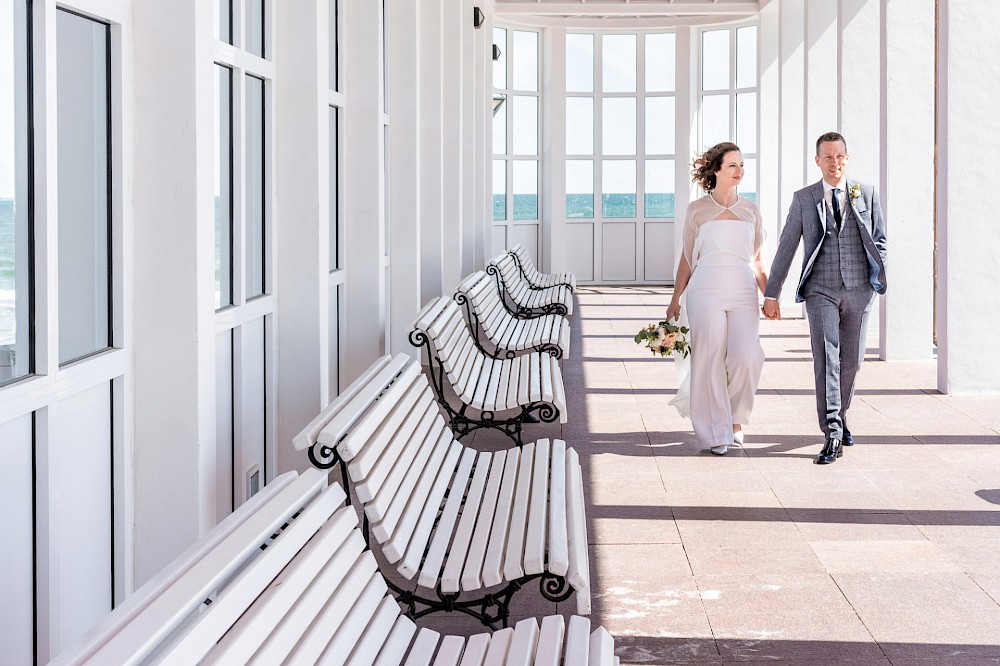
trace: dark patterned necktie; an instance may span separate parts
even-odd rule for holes
[[[842,227],[842,218],[839,199],[839,188],[834,188],[832,191],[832,206],[834,217],[838,230]]]

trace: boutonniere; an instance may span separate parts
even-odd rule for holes
[[[849,189],[849,193],[852,204],[861,194],[860,184],[855,184]]]

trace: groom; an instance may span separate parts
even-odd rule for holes
[[[826,437],[823,449],[813,462],[819,464],[834,463],[842,454],[842,446],[851,446],[854,442],[844,420],[853,395],[857,373],[864,358],[868,316],[876,293],[881,294],[886,290],[886,245],[885,226],[878,197],[872,186],[848,180],[845,173],[849,158],[844,137],[835,131],[819,136],[816,145],[816,161],[824,179],[795,193],[782,232],[765,291],[763,314],[769,319],[780,319],[779,295],[800,240],[804,243],[803,266],[796,290],[796,302],[804,301],[809,324],[814,367],[819,424]]]

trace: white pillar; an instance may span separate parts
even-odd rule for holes
[[[417,56],[422,46],[419,6],[411,0],[392,0],[388,7],[391,43],[389,51],[390,109],[389,155],[390,209],[390,345],[394,352],[405,351],[416,357],[418,351],[408,342],[408,335],[417,312],[421,306],[421,259],[419,249],[422,224],[420,161],[421,141],[420,62]]]
[[[480,167],[477,161],[476,131],[480,118],[477,111],[485,101],[478,97],[476,59],[478,44],[481,39],[482,28],[475,28],[473,10],[475,0],[462,0],[460,26],[462,31],[461,76],[461,107],[462,129],[461,139],[462,161],[461,187],[462,191],[460,221],[462,229],[461,236],[461,259],[459,277],[464,277],[475,270],[474,259],[476,195],[476,175]]]
[[[173,35],[169,38],[133,39],[132,89],[127,92],[134,101],[133,154],[142,158],[133,160],[133,267],[134,437],[135,584],[140,586],[215,523],[215,370],[213,150],[214,118],[212,5],[194,0],[154,0],[133,5],[133,34]]]
[[[442,88],[443,21],[442,0],[424,0],[419,3],[420,11],[420,124],[420,213],[421,299],[423,303],[443,293],[443,245],[442,226],[443,204],[443,176],[442,143],[443,139]]]
[[[278,473],[309,466],[302,453],[291,449],[291,440],[329,400],[328,303],[326,283],[329,270],[330,197],[325,184],[329,183],[328,73],[327,2],[315,1],[295,4],[277,3],[275,60],[281,85],[276,87],[275,145],[276,231],[277,284],[289,287],[280,290],[281,305],[275,314],[279,362],[276,375],[278,408],[277,439]]]
[[[464,171],[462,142],[464,118],[462,114],[462,43],[467,27],[471,30],[471,12],[467,17],[462,11],[462,0],[444,0],[442,43],[442,97],[441,117],[443,124],[443,152],[442,175],[444,184],[442,204],[442,291],[435,295],[452,294],[462,276],[461,269],[463,190],[462,183]]]
[[[542,114],[541,150],[542,164],[546,165],[541,174],[541,203],[540,214],[541,234],[538,258],[542,270],[548,272],[567,271],[565,197],[556,197],[553,193],[565,193],[566,120],[565,70],[566,52],[566,28],[554,27],[543,31],[541,35],[542,74],[541,85],[542,98],[545,102],[546,112]]]
[[[781,208],[780,190],[781,136],[779,130],[780,114],[781,66],[780,49],[779,4],[771,1],[760,10],[759,41],[759,105],[760,109],[759,138],[759,170],[758,201],[767,235],[767,247],[772,254],[775,250],[785,212]]]
[[[698,97],[698,78],[692,70],[691,63],[699,62],[697,31],[690,27],[678,27],[675,33],[676,62],[675,77],[675,209],[673,274],[676,275],[676,268],[682,255],[682,235],[687,206],[694,191],[690,173],[693,156],[698,149],[697,132],[697,111],[700,101]]]
[[[838,35],[837,4],[828,0],[808,0],[806,7],[805,24],[807,49],[805,54],[806,70],[806,125],[804,153],[806,176],[806,182],[815,182],[820,176],[814,160],[816,138],[824,133],[837,130],[839,126],[837,99],[839,95],[838,74]]]
[[[998,101],[1000,97],[1000,62],[986,45],[993,44],[1000,31],[1000,15],[993,0],[939,0],[938,37],[937,157],[938,273],[937,298],[938,362],[938,389],[947,393],[1000,392],[1000,354],[995,353],[1000,319],[1000,291],[997,287],[997,259],[1000,255],[1000,226],[996,225],[997,209],[993,184],[995,177],[991,156],[1000,153],[1000,135],[995,130]]]
[[[930,359],[933,351],[934,249],[934,102],[935,86],[934,40],[935,0],[882,0],[882,129],[883,133],[880,186],[881,202],[886,220],[889,258],[887,273],[889,288],[882,299],[881,320],[882,358],[889,360]]]
[[[383,165],[382,88],[379,72],[381,65],[381,2],[354,2],[347,5],[344,34],[349,36],[345,61],[345,89],[348,95],[344,137],[347,168],[344,193],[346,262],[347,278],[345,286],[345,318],[346,332],[342,332],[347,352],[343,358],[342,377],[349,384],[382,353],[382,311],[384,279],[382,265],[381,224]]]

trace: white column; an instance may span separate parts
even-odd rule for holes
[[[674,273],[682,255],[682,234],[687,206],[694,190],[691,178],[691,160],[697,149],[697,134],[698,130],[697,113],[700,103],[698,96],[698,78],[693,70],[691,63],[699,62],[697,31],[690,27],[678,27],[675,32],[676,63],[675,78],[675,154],[676,158],[675,177]]]
[[[408,342],[408,335],[416,314],[421,305],[421,259],[419,250],[421,230],[420,124],[422,119],[420,99],[420,63],[417,56],[422,46],[419,6],[411,0],[391,0],[388,8],[391,39],[389,68],[390,164],[390,294],[391,350],[406,351],[416,357],[416,349]]]
[[[806,111],[806,136],[804,153],[807,177],[806,182],[818,180],[819,172],[814,160],[816,138],[824,133],[838,130],[838,35],[837,4],[826,0],[808,0],[806,7]]]
[[[474,25],[473,9],[475,0],[462,0],[460,25],[462,33],[461,72],[461,105],[462,131],[461,138],[462,162],[461,187],[462,193],[460,218],[461,228],[461,258],[459,279],[474,271],[474,253],[476,217],[476,178],[479,167],[477,159],[476,133],[480,118],[477,112],[484,100],[478,96],[476,61],[477,44],[481,41],[482,28],[476,29]]]
[[[883,133],[880,186],[881,202],[886,220],[889,257],[887,272],[889,288],[882,299],[881,320],[882,358],[888,360],[930,359],[933,351],[934,249],[934,136],[935,84],[934,40],[935,0],[882,0],[882,129]]]
[[[133,166],[133,281],[134,422],[135,585],[144,583],[215,522],[215,362],[214,297],[214,114],[212,4],[193,0],[152,0],[132,6],[134,34],[172,35],[171,39],[134,39],[131,96],[134,101]]]
[[[443,138],[442,105],[442,58],[444,37],[443,31],[442,0],[424,0],[419,4],[420,10],[420,124],[420,215],[421,299],[423,303],[443,293],[443,245],[442,226],[443,204],[443,170],[442,147]]]
[[[462,43],[467,27],[471,30],[471,13],[467,16],[462,11],[462,0],[444,0],[442,36],[442,97],[441,117],[443,124],[443,152],[442,175],[445,186],[442,204],[442,290],[439,294],[452,294],[462,276],[461,269],[463,190],[461,185],[464,173],[462,139],[462,127],[464,119],[462,115]]]
[[[937,173],[938,269],[937,300],[938,360],[938,389],[947,393],[1000,392],[1000,354],[995,353],[1000,317],[1000,291],[997,287],[997,258],[1000,254],[996,199],[993,195],[995,175],[991,157],[1000,153],[1000,135],[996,131],[997,102],[1000,98],[1000,61],[987,48],[1000,32],[1000,15],[993,0],[939,0],[937,139],[938,168]]]
[[[781,209],[780,191],[781,135],[779,131],[780,113],[781,68],[780,49],[779,4],[771,1],[760,10],[759,41],[759,103],[760,107],[759,140],[759,171],[758,200],[768,238],[767,247],[772,254],[776,248],[784,213]]]
[[[348,92],[348,111],[345,115],[345,158],[347,163],[344,195],[346,260],[345,311],[343,338],[345,342],[342,373],[345,382],[350,383],[381,354],[381,304],[383,283],[381,234],[382,164],[383,140],[380,64],[381,60],[381,2],[354,2],[347,5],[344,34],[348,36],[345,63],[345,88]]]
[[[278,473],[309,466],[301,453],[291,449],[291,441],[328,400],[329,357],[327,339],[329,334],[327,289],[330,197],[326,191],[329,180],[329,136],[327,104],[328,75],[327,2],[312,1],[294,5],[277,3],[275,60],[281,85],[275,88],[276,201],[275,240],[277,255],[277,284],[286,288],[280,289],[281,307],[276,311],[277,348],[280,362],[277,366],[277,437]]]
[[[542,98],[546,112],[542,114],[541,151],[541,163],[544,167],[541,176],[541,244],[538,258],[543,271],[559,272],[567,270],[565,234],[566,230],[565,197],[557,195],[565,192],[565,161],[566,111],[565,78],[566,28],[554,27],[543,31],[541,35],[541,55],[543,67],[541,85]]]

